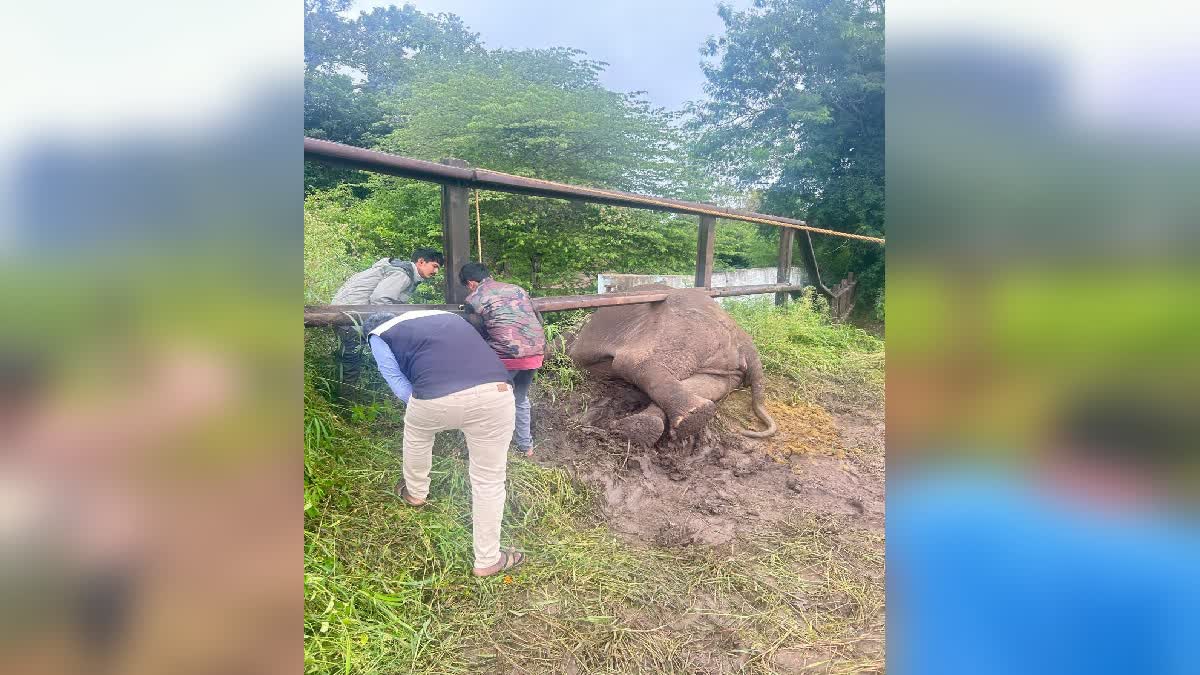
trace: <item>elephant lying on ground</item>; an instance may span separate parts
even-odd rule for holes
[[[762,431],[740,430],[746,436],[760,438],[774,435],[777,426],[764,406],[764,377],[759,355],[749,335],[702,289],[674,289],[662,284],[649,284],[631,289],[668,291],[666,301],[598,308],[567,351],[576,365],[600,377],[615,377],[634,384],[652,400],[645,409],[615,421],[612,429],[635,442],[652,446],[668,431],[671,438],[688,438],[702,429],[716,413],[716,403],[745,382],[751,386],[753,411],[768,427]]]

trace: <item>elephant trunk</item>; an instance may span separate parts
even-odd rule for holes
[[[742,435],[752,438],[764,438],[772,436],[777,432],[777,425],[765,407],[765,380],[761,360],[756,350],[752,346],[748,351],[746,360],[747,366],[746,378],[750,382],[752,397],[752,408],[755,414],[767,425],[767,429],[760,431],[756,431],[748,429],[738,429]]]

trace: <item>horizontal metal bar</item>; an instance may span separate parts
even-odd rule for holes
[[[727,208],[711,204],[656,197],[607,189],[579,187],[567,184],[528,178],[482,169],[459,168],[323,140],[304,137],[305,159],[316,159],[361,169],[409,178],[519,194],[575,200],[619,206],[695,215],[711,215],[732,220],[761,223],[882,242],[877,238],[813,228],[804,221],[766,214]]]
[[[319,305],[305,306],[304,313],[304,326],[321,326],[348,325],[355,323],[355,319],[360,322],[371,314],[378,312],[393,314],[400,314],[413,311],[428,310],[439,310],[463,314],[463,305],[429,304],[388,304],[384,305]]]
[[[354,322],[351,315],[361,320],[372,313],[381,312],[397,314],[422,310],[440,310],[462,314],[463,305],[411,305],[322,305],[306,306],[304,312],[304,325],[309,327],[341,325],[348,325]],[[666,299],[668,293],[650,290],[619,293],[540,297],[531,299],[535,310],[542,313],[579,309],[656,302]],[[765,285],[721,287],[706,291],[712,297],[721,297],[782,292],[800,292],[805,285],[769,284]]]
[[[800,292],[807,286],[803,284],[798,285],[780,284],[764,284],[766,285],[720,287],[711,289],[709,295],[713,297],[725,297],[742,295],[765,294],[771,294],[779,292]]]
[[[533,304],[536,311],[541,312],[550,312],[589,308],[635,304],[664,301],[667,297],[667,293],[659,291],[641,291],[620,293],[541,297],[533,299]]]
[[[329,141],[304,137],[304,151],[305,159],[319,159],[354,168],[414,179],[465,184],[474,179],[473,171],[468,168],[461,168],[433,162],[424,161]]]

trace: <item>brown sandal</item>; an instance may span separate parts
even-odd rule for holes
[[[485,577],[492,576],[501,572],[512,570],[524,563],[526,557],[521,552],[511,549],[500,551],[500,560],[493,565],[487,568],[477,568],[473,570],[473,574],[477,577]]]
[[[415,508],[419,508],[423,507],[427,504],[427,500],[420,500],[410,495],[402,482],[397,485],[396,494],[409,506]]]

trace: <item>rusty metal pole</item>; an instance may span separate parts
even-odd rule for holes
[[[643,195],[606,189],[588,188],[456,165],[439,164],[307,137],[304,141],[304,159],[319,160],[370,171],[464,187],[470,187],[522,194],[695,215],[715,215],[722,218],[797,228],[807,231],[810,226],[804,221],[722,207],[716,205]],[[817,228],[818,233],[864,239],[883,245],[884,239]]]
[[[782,284],[789,284],[791,272],[793,245],[795,230],[781,227],[780,231],[779,254],[777,272],[777,283]],[[785,292],[778,292],[775,297],[775,304],[781,306],[786,304],[790,294]]]
[[[304,306],[304,326],[317,326],[350,325],[353,315],[361,319],[374,312],[384,312],[396,315],[412,311],[437,310],[459,313],[463,311],[463,305],[326,305]],[[664,301],[668,294],[660,291],[636,291],[630,292],[583,295],[541,297],[531,299],[536,312],[553,312]],[[708,290],[707,294],[713,298],[755,294],[766,295],[774,293],[794,293],[803,290],[803,285],[766,284],[761,285],[722,287]]]
[[[694,286],[698,288],[711,288],[714,257],[716,217],[702,214],[699,218],[699,226],[696,271]]]
[[[459,281],[458,273],[462,266],[468,262],[470,257],[470,232],[468,187],[444,183],[442,190],[441,214],[443,231],[442,242],[445,261],[444,273],[446,281],[445,299],[447,304],[456,305],[464,303],[469,290]],[[468,165],[465,161],[454,159],[443,159],[441,163],[455,168],[466,169]]]

